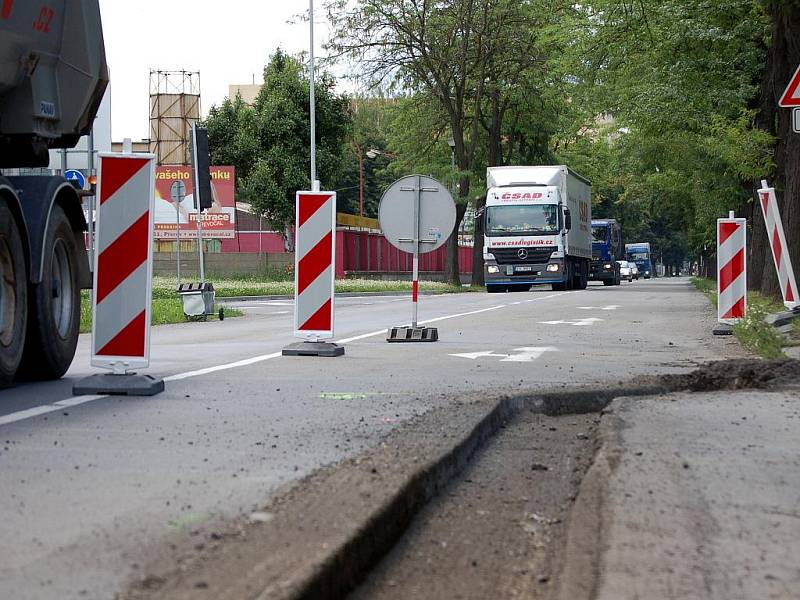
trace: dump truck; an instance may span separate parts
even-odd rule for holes
[[[87,228],[81,202],[81,193],[61,176],[26,174],[49,165],[49,149],[72,148],[90,131],[109,80],[98,0],[49,0],[45,3],[22,0],[1,0],[0,5],[0,387],[7,387],[16,379],[53,379],[63,376],[74,358],[79,331],[81,290],[92,286],[84,234]]]
[[[554,290],[585,289],[589,276],[589,264],[592,256],[591,237],[591,184],[566,166],[522,166],[488,167],[487,172],[487,201],[481,219],[484,236],[484,275],[487,292],[528,291],[532,285],[550,284]]]

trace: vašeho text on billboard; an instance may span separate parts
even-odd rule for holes
[[[177,239],[177,222],[180,222],[180,239],[193,239],[197,237],[197,213],[193,191],[193,175],[191,167],[177,166],[158,166],[156,170],[155,195],[154,239]],[[235,169],[231,166],[212,166],[210,170],[212,194],[212,207],[202,214],[202,234],[204,238],[235,238]],[[171,198],[171,188],[175,181],[181,181],[185,184],[186,194],[176,213],[176,207]]]

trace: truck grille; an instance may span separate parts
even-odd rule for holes
[[[543,264],[548,262],[552,253],[557,250],[556,246],[548,246],[544,247],[490,248],[489,252],[494,255],[496,260],[499,265],[512,264]],[[527,257],[521,259],[518,254],[521,249],[527,250]]]

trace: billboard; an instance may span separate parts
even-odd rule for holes
[[[193,192],[193,173],[191,167],[181,166],[158,166],[156,170],[155,195],[154,239],[167,240],[176,240],[179,225],[181,239],[195,239],[197,235],[197,212]],[[202,214],[202,234],[204,238],[235,238],[235,169],[231,166],[211,166],[212,207]],[[182,182],[185,192],[185,197],[176,210],[176,205],[172,198],[173,185],[177,182]]]

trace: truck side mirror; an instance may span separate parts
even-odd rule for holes
[[[572,227],[571,214],[570,210],[566,207],[564,210],[564,225],[565,231],[569,231]]]
[[[475,217],[475,227],[476,233],[482,233],[485,231],[486,221],[486,207],[483,207],[477,211]]]

